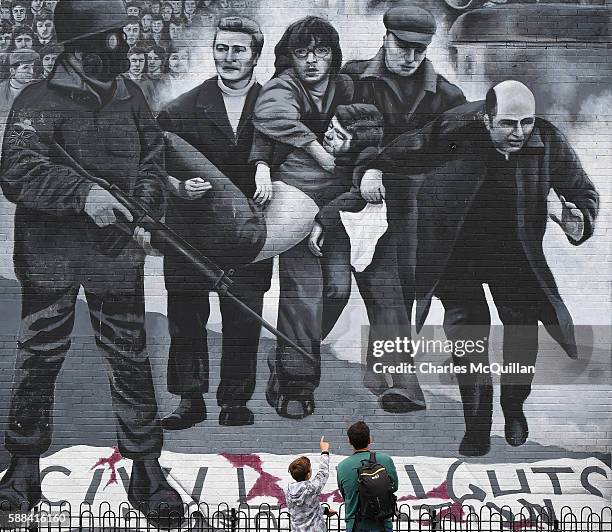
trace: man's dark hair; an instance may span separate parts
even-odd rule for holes
[[[124,27],[130,25],[134,24],[138,24],[140,27],[140,18],[135,16],[130,15],[130,16],[127,17],[127,21],[125,22]]]
[[[299,482],[306,480],[311,469],[311,463],[308,457],[302,456],[293,461],[289,466],[288,470],[291,475],[293,479]]]
[[[152,14],[152,21],[160,20],[162,21],[164,20],[162,15],[159,13],[155,14]]]
[[[341,126],[353,135],[350,151],[354,153],[361,153],[366,147],[379,147],[383,139],[383,134],[384,118],[376,106],[371,104],[352,104],[350,105],[341,105],[336,108],[335,115]]]
[[[143,46],[140,42],[136,42],[129,50],[127,54],[128,59],[131,55],[136,55],[141,54],[145,55],[146,60],[147,48]]]
[[[497,113],[497,96],[493,86],[486,92],[485,103],[485,111],[489,118],[493,118]]]
[[[54,16],[52,11],[46,8],[42,8],[37,14],[35,17],[34,22],[35,26],[38,22],[49,20],[54,21]]]
[[[370,430],[367,424],[363,421],[358,421],[349,427],[347,431],[347,435],[352,446],[356,449],[364,449],[368,447],[370,440]]]
[[[332,49],[332,59],[330,69],[332,75],[339,73],[342,62],[342,52],[340,46],[339,35],[336,29],[328,22],[320,17],[312,16],[308,16],[290,25],[285,31],[279,42],[275,47],[275,72],[273,78],[292,66],[292,52],[296,49],[310,46],[313,40],[315,45],[328,46]]]
[[[253,20],[249,18],[240,16],[228,16],[220,19],[217,26],[217,30],[227,31],[247,34],[251,36],[251,40],[252,58],[259,58],[263,49],[264,43],[264,36],[259,25]]]
[[[34,40],[35,35],[34,31],[29,27],[27,26],[18,26],[13,29],[13,43],[17,37],[25,34],[30,35]]]

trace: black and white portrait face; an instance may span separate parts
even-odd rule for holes
[[[489,132],[492,141],[496,149],[507,154],[515,153],[521,150],[533,131],[535,124],[535,98],[529,89],[519,82],[507,81],[498,85],[495,90],[496,98],[496,104],[494,112],[490,110],[484,117],[485,125]]]
[[[163,60],[164,59],[153,50],[150,50],[147,55],[147,65],[149,74],[156,74],[161,73],[161,69]]]
[[[325,79],[329,74],[332,61],[332,51],[331,47],[324,45],[318,45],[314,38],[308,47],[299,48],[292,50],[291,58],[294,70],[301,82],[308,86],[315,85]]]
[[[27,83],[33,80],[34,72],[34,62],[24,62],[15,67],[11,67],[11,77],[16,81],[23,83]]]
[[[150,13],[146,13],[141,17],[141,21],[142,31],[147,32],[151,31],[152,21],[152,16]]]
[[[0,7],[0,20],[5,20],[10,21],[12,17],[11,9],[7,7]]]
[[[36,22],[36,29],[38,37],[44,41],[50,40],[53,35],[54,28],[54,24],[52,20],[42,20]]]
[[[161,34],[163,30],[164,26],[164,23],[162,19],[156,19],[152,21],[151,25],[151,29],[153,33],[157,34]]]
[[[129,72],[134,78],[139,79],[144,72],[146,62],[145,53],[139,53],[137,54],[131,54],[128,58],[130,63]]]
[[[168,3],[164,3],[161,9],[161,13],[165,22],[169,22],[171,20],[173,13],[173,7]]]
[[[173,14],[176,16],[180,16],[182,13],[182,0],[171,0],[170,3],[172,7]]]
[[[191,15],[195,14],[196,10],[197,4],[196,0],[185,0],[184,3],[184,13],[191,16]]]
[[[12,34],[10,33],[3,33],[5,34],[0,34],[0,52],[8,52],[11,46],[12,42]]]
[[[42,9],[44,2],[44,0],[32,0],[31,3],[31,10],[36,13]]]
[[[16,23],[21,23],[25,20],[26,16],[26,9],[25,5],[19,4],[18,4],[13,7],[12,12],[13,18]]]
[[[252,43],[252,38],[249,34],[230,31],[219,30],[216,35],[213,50],[216,70],[222,80],[234,83],[244,80],[250,80],[257,62],[257,58],[253,58]]]
[[[169,25],[169,31],[168,29],[170,40],[175,40],[179,39],[181,31],[181,26],[178,24],[173,23],[175,22],[171,22]]]
[[[50,54],[45,54],[42,58],[43,74],[46,78],[50,74],[54,66],[56,61],[59,54],[52,53]]]
[[[140,25],[137,23],[131,23],[124,26],[123,31],[125,35],[126,41],[129,46],[133,46],[140,37]]]
[[[183,75],[188,72],[189,64],[189,52],[185,49],[170,54],[168,58],[168,69],[171,74],[178,75]]]
[[[138,17],[140,12],[140,11],[139,7],[135,6],[129,6],[127,9],[127,15],[130,16]]]
[[[385,63],[388,70],[392,73],[404,77],[412,76],[418,69],[426,57],[427,46],[417,43],[410,43],[402,41],[396,37],[393,33],[388,32],[384,39]]]
[[[329,126],[325,134],[324,139],[323,146],[327,152],[335,156],[338,155],[347,153],[350,149],[352,139],[353,135],[343,127],[335,116],[334,116],[331,121]]]
[[[29,34],[25,33],[17,36],[14,41],[15,49],[32,48],[33,42],[33,37]]]

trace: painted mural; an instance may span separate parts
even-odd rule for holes
[[[156,527],[179,528],[187,509],[200,503],[250,505],[265,503],[294,510],[292,480],[311,482],[289,463],[323,443],[320,501],[338,507],[347,530],[360,530],[366,518],[342,477],[352,453],[370,449],[393,456],[396,472],[390,476],[398,502],[416,509],[425,505],[464,519],[462,505],[499,509],[608,507],[612,496],[610,268],[612,9],[602,2],[24,0],[0,4],[0,111],[2,128],[0,235],[1,424],[6,432],[1,452],[0,511],[28,512],[41,503],[119,507],[126,500]],[[323,531],[319,503],[314,515],[291,515],[294,530]],[[383,514],[371,530],[390,530]]]

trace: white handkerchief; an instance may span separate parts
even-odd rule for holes
[[[340,217],[349,237],[351,246],[351,264],[357,272],[362,272],[372,261],[376,246],[378,241],[388,228],[386,203],[383,201],[377,204],[369,203],[360,212],[354,212],[340,211]]]

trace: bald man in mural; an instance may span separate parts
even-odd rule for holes
[[[542,245],[548,217],[547,196],[552,188],[562,204],[562,217],[550,216],[564,230],[571,245],[580,245],[592,236],[598,205],[598,195],[574,151],[556,127],[535,115],[535,100],[531,91],[519,81],[507,80],[488,90],[485,102],[473,102],[453,109],[417,133],[403,135],[384,150],[377,164],[384,169],[387,194],[405,196],[415,190],[408,183],[420,182],[417,195],[418,217],[416,228],[407,227],[405,239],[417,240],[416,269],[417,331],[423,326],[434,294],[444,305],[444,328],[447,338],[455,342],[454,363],[463,372],[457,374],[463,405],[466,431],[459,449],[465,456],[480,456],[489,452],[492,417],[493,386],[488,367],[488,342],[491,320],[483,285],[488,284],[503,327],[503,363],[513,371],[501,376],[501,404],[505,419],[505,438],[512,447],[522,445],[528,438],[528,425],[522,407],[530,393],[538,347],[538,321],[542,322],[553,337],[571,358],[578,357],[572,319],[560,296],[552,273],[547,264]],[[483,346],[461,356],[456,346],[478,341]]]

